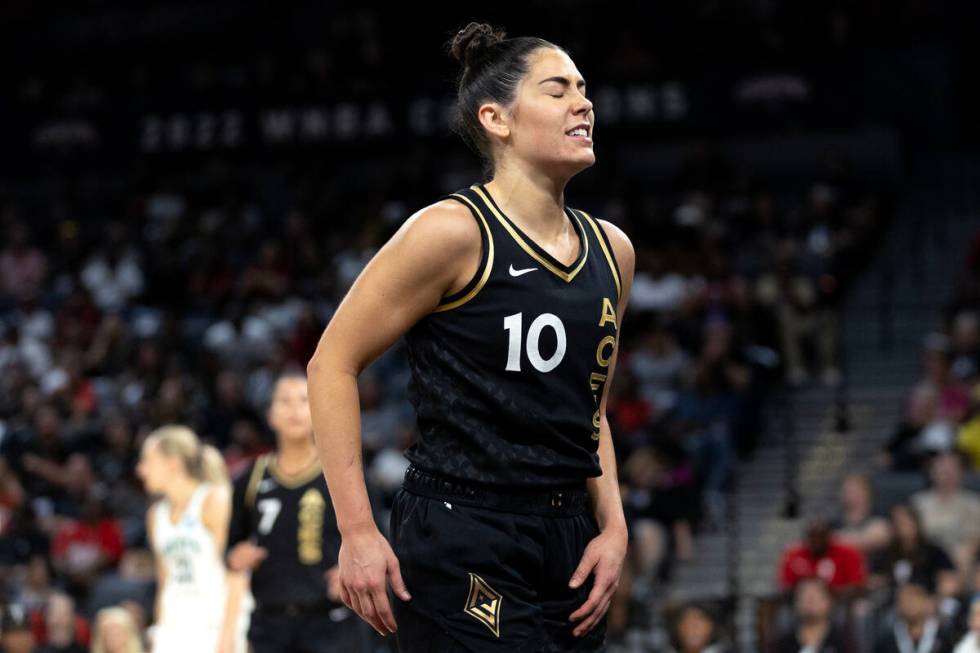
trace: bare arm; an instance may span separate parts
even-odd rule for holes
[[[205,527],[211,533],[218,557],[223,560],[227,541],[231,514],[231,488],[227,485],[217,485],[210,490],[202,507],[202,520]],[[226,570],[227,589],[221,641],[218,649],[223,653],[231,653],[240,610],[241,601],[247,582],[246,574]]]
[[[591,630],[607,611],[618,584],[627,547],[627,531],[620,490],[612,435],[606,413],[608,393],[612,383],[618,354],[623,316],[627,305],[634,272],[635,254],[628,237],[617,227],[606,221],[601,221],[610,241],[620,270],[622,290],[617,309],[617,341],[610,360],[610,364],[600,403],[600,436],[598,452],[602,475],[588,480],[587,484],[601,534],[589,544],[570,582],[571,587],[578,587],[591,573],[595,573],[595,583],[587,601],[569,617],[573,621],[581,620],[573,632],[579,637]]]
[[[361,371],[389,347],[422,317],[433,311],[442,296],[465,285],[479,264],[480,237],[477,225],[464,205],[448,200],[429,206],[410,217],[366,266],[341,303],[324,332],[308,367],[310,404],[317,447],[333,503],[342,540],[338,565],[342,600],[384,635],[396,629],[384,589],[385,577],[390,574],[395,591],[404,601],[410,597],[403,585],[394,554],[378,530],[371,512],[363,474],[357,377]]]

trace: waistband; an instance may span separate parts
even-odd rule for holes
[[[403,488],[415,494],[470,506],[515,513],[545,516],[573,516],[585,512],[589,506],[589,495],[585,485],[543,489],[498,488],[492,486],[466,483],[409,465],[404,477]]]
[[[321,613],[325,613],[338,608],[346,608],[342,603],[338,603],[328,600],[305,603],[271,603],[257,602],[254,608],[255,612],[273,615],[279,615],[283,614],[293,616],[304,614]]]

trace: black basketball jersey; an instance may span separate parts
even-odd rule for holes
[[[443,298],[435,311],[422,318],[404,335],[411,374],[409,397],[417,412],[419,437],[405,454],[417,467],[464,480],[512,486],[552,486],[576,484],[602,474],[597,455],[599,432],[599,404],[617,339],[620,275],[613,251],[601,225],[587,213],[565,207],[565,212],[580,240],[579,256],[571,265],[564,265],[528,237],[501,210],[481,183],[445,196],[466,204],[480,228],[482,239],[481,262],[475,275],[464,288]]]
[[[276,469],[274,456],[270,454],[260,457],[236,479],[228,541],[229,549],[239,542],[253,537],[256,544],[267,549],[268,555],[251,574],[251,587],[258,609],[295,604],[311,606],[327,602],[324,571],[337,564],[340,537],[326,483],[319,464],[303,477],[294,479],[284,478]]]

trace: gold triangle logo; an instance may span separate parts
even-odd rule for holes
[[[500,614],[502,602],[502,595],[489,586],[481,577],[470,572],[470,589],[464,611],[486,625],[499,639]]]

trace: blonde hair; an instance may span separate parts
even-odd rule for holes
[[[229,478],[223,457],[215,447],[202,443],[194,431],[184,425],[165,425],[151,432],[146,439],[154,441],[164,455],[180,457],[188,475],[199,481],[217,484],[228,484]]]
[[[128,637],[125,649],[125,653],[143,653],[143,645],[134,620],[129,611],[121,607],[110,607],[100,610],[97,614],[95,620],[95,626],[92,638],[91,653],[107,653],[104,641],[103,628],[110,623],[118,623],[126,629]]]

